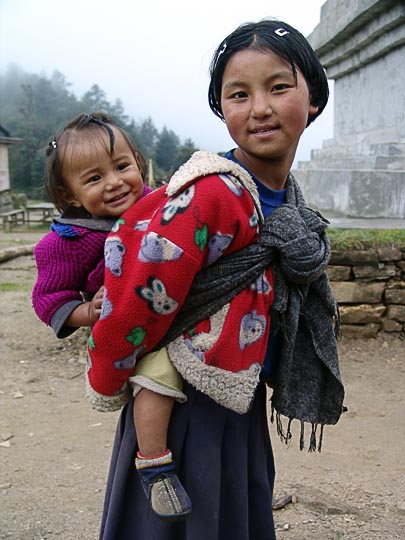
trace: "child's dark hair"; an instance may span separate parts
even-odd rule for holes
[[[318,112],[308,116],[307,126],[319,116],[327,104],[329,93],[327,78],[324,70],[317,56],[304,36],[298,31],[286,23],[273,19],[265,19],[255,23],[246,23],[240,26],[223,40],[216,50],[210,65],[210,82],[208,94],[209,104],[215,115],[224,120],[221,104],[221,92],[223,75],[228,61],[235,53],[249,48],[258,51],[265,52],[269,50],[286,60],[291,66],[296,79],[297,67],[306,80],[310,95],[311,105],[318,106]]]
[[[132,152],[135,158],[141,173],[143,180],[145,180],[147,171],[147,166],[144,157],[126,132],[121,128],[107,115],[103,113],[93,113],[89,114],[81,114],[75,118],[62,128],[55,136],[46,149],[45,178],[45,185],[46,191],[50,200],[59,211],[64,211],[68,206],[62,195],[60,188],[65,186],[65,181],[63,175],[63,161],[67,145],[72,139],[72,135],[88,131],[93,133],[97,131],[103,130],[108,134],[109,140],[109,151],[112,156],[114,152],[115,137],[113,128],[121,133]]]

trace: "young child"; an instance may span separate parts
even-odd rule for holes
[[[192,517],[181,527],[146,518],[139,479],[129,470],[130,460],[138,444],[131,420],[131,407],[123,410],[117,430],[106,494],[100,538],[106,540],[141,538],[192,540],[199,538],[245,540],[275,540],[275,532],[271,509],[274,478],[274,463],[268,431],[264,380],[273,382],[273,407],[291,421],[296,417],[303,424],[311,422],[310,450],[315,446],[317,426],[336,423],[342,411],[343,387],[340,378],[333,325],[336,308],[325,273],[330,251],[325,233],[326,221],[306,207],[299,188],[290,171],[302,132],[322,111],[329,97],[325,71],[305,38],[291,26],[279,21],[267,20],[242,25],[223,40],[213,57],[208,101],[214,113],[224,120],[237,147],[225,157],[198,151],[171,179],[168,186],[154,192],[125,213],[114,237],[124,253],[117,275],[106,273],[103,309],[107,313],[94,325],[89,350],[89,397],[105,395],[107,400],[121,390],[131,372],[120,369],[128,355],[140,356],[158,346],[186,310],[186,331],[167,345],[170,358],[183,377],[187,403],[173,409],[168,436],[181,479],[194,503]],[[211,303],[210,287],[218,298],[223,294],[217,284],[241,254],[259,255],[268,249],[274,254],[274,264],[241,289],[237,289],[217,311],[196,322],[193,317],[198,305]],[[269,339],[270,309],[282,324],[283,331]],[[190,295],[201,275],[210,282],[199,298]],[[117,495],[125,488],[126,497],[117,505]],[[161,246],[155,257],[149,256],[153,245]],[[291,436],[289,426],[285,438]]]
[[[104,249],[107,236],[121,215],[152,190],[143,183],[147,172],[145,160],[127,134],[106,115],[94,113],[79,115],[59,132],[46,150],[46,188],[50,199],[63,214],[55,219],[50,232],[39,242],[34,251],[38,272],[32,295],[33,306],[39,318],[53,328],[57,337],[64,338],[81,326],[90,327],[100,318],[103,292],[104,269]],[[170,451],[167,447],[167,427],[175,398],[183,402],[185,397],[181,389],[181,379],[169,360],[165,348],[148,356],[148,363],[136,370],[133,379],[137,397],[134,408],[134,417],[139,440],[139,450],[136,465],[144,476],[164,468],[168,475],[171,488],[177,493],[182,507],[173,509],[170,505],[159,509],[163,518],[182,517],[190,512],[191,504],[176,475]],[[118,259],[124,255],[112,239],[108,239],[106,265],[112,273],[117,272]],[[129,357],[124,365],[134,367],[136,361]],[[124,403],[113,399],[114,407]]]

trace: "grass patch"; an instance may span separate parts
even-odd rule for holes
[[[25,292],[31,290],[31,287],[25,284],[20,284],[4,282],[5,283],[0,283],[0,292]]]
[[[405,247],[405,229],[351,229],[327,228],[329,238],[334,249],[366,249],[391,246],[401,247]]]

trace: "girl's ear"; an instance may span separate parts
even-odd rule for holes
[[[319,106],[311,104],[310,104],[308,113],[310,114],[308,115],[313,115],[317,113],[319,109]]]
[[[75,197],[74,195],[64,188],[62,187],[58,187],[58,191],[61,198],[66,204],[72,206],[77,207],[81,207],[82,205]]]

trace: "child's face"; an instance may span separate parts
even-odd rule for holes
[[[270,51],[262,52],[250,49],[246,49],[234,54],[229,60],[224,71],[222,83],[221,104],[224,117],[230,135],[247,157],[253,159],[278,161],[290,169],[300,137],[307,124],[308,115],[316,113],[317,107],[311,105],[309,91],[303,75],[297,70],[297,83],[288,62]]]
[[[122,134],[117,130],[113,128],[115,139],[113,156],[109,153],[110,143],[107,133],[100,132],[90,140],[88,136],[80,137],[69,146],[64,157],[63,174],[66,186],[62,193],[67,203],[77,207],[83,207],[94,217],[106,217],[117,218],[138,200],[142,194],[144,186],[140,171],[136,160],[128,144]]]

